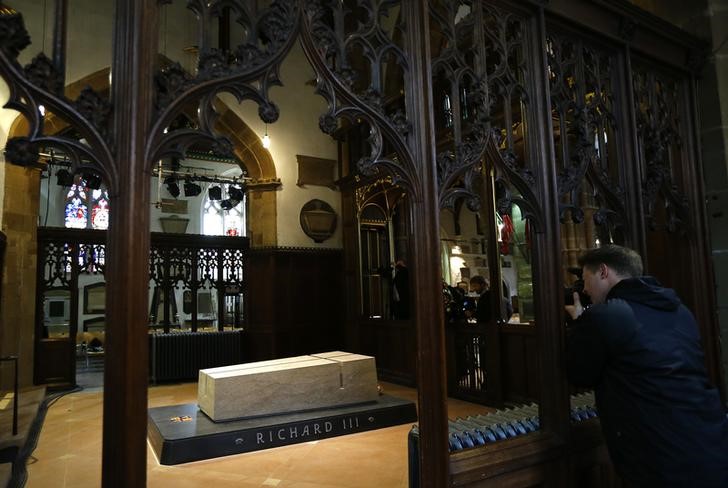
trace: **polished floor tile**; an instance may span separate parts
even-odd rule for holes
[[[234,487],[323,488],[404,488],[408,486],[407,437],[411,424],[271,449],[172,466],[159,465],[149,443],[147,447],[147,483],[149,487],[171,487],[178,488],[214,486],[218,488]],[[97,388],[69,394],[60,398],[49,408],[37,447],[28,463],[28,481],[26,486],[30,488],[88,488],[100,486],[101,462],[102,391]],[[149,407],[196,402],[196,383],[149,387]],[[448,406],[450,418],[488,412],[487,407],[451,399]],[[384,393],[416,401],[416,390],[384,383]]]

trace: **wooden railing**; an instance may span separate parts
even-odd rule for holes
[[[246,237],[208,236],[181,234],[152,233],[149,263],[150,285],[159,291],[154,295],[164,302],[164,312],[158,317],[154,313],[152,325],[167,332],[176,322],[171,304],[174,290],[180,288],[191,291],[191,297],[197,297],[197,291],[203,289],[215,290],[217,295],[216,312],[218,330],[224,330],[225,321],[225,298],[227,293],[241,294],[245,305],[247,256],[250,240]],[[41,228],[38,232],[38,253],[37,318],[39,337],[43,337],[43,293],[51,288],[69,290],[71,310],[69,321],[73,330],[69,330],[69,334],[75,334],[78,327],[78,305],[81,297],[77,277],[82,274],[95,274],[103,276],[106,262],[106,232],[95,230],[74,230],[55,228]],[[198,327],[198,306],[196,298],[190,301],[191,331],[196,331]],[[241,326],[246,318],[242,311],[236,317],[236,326]]]
[[[448,393],[451,397],[494,406],[500,406],[505,403],[526,403],[539,400],[540,392],[538,383],[537,364],[539,352],[536,340],[536,326],[532,324],[495,323],[479,324],[463,322],[449,324],[446,333]]]
[[[104,331],[105,291],[103,284],[107,259],[105,231],[55,228],[38,228],[38,258],[36,296],[36,318],[34,382],[38,384],[48,384],[62,389],[75,384],[76,344],[84,322],[97,333]],[[193,235],[152,233],[149,260],[149,272],[150,305],[154,304],[154,314],[150,313],[149,330],[159,333],[183,327],[195,332],[204,325],[197,312],[197,290],[210,290],[210,300],[216,294],[218,302],[209,305],[210,315],[202,318],[217,330],[243,327],[246,319],[247,295],[248,239],[244,237],[202,236]],[[181,289],[183,298],[179,313],[188,307],[188,314],[179,314],[184,320],[177,319],[171,303],[175,292]],[[243,306],[240,314],[233,314],[233,321],[226,317],[225,301],[232,298]],[[61,301],[54,304],[54,317],[51,317],[51,303]],[[93,320],[79,320],[90,314]]]

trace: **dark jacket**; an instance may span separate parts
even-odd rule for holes
[[[478,296],[477,305],[475,316],[478,323],[486,323],[490,321],[492,317],[491,302],[491,294],[490,290],[486,290]]]
[[[475,316],[478,323],[486,323],[490,321],[494,315],[496,315],[492,309],[491,298],[491,290],[489,289],[482,293],[478,299]],[[502,296],[501,299],[501,308],[503,316],[501,317],[504,321],[508,321],[511,317],[513,313],[512,305],[509,298]]]
[[[693,316],[681,302],[673,290],[662,287],[652,277],[622,280],[610,290],[606,303],[588,308],[575,323],[568,336],[567,367],[570,380],[576,385],[594,387],[601,425],[612,460],[618,473],[637,487],[728,487],[728,420],[717,390],[710,385],[706,375],[698,328]]]

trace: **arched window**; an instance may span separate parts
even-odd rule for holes
[[[202,234],[207,235],[246,236],[246,196],[241,201],[230,199],[211,199],[209,191],[204,201],[202,216]],[[229,185],[223,184],[219,193],[227,195],[229,192]]]
[[[109,220],[109,202],[107,190],[103,188],[97,189],[90,189],[86,181],[80,176],[76,176],[73,184],[66,195],[64,210],[65,219],[64,220],[66,228],[90,229],[97,229],[104,230],[108,228]]]

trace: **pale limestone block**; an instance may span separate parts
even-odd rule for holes
[[[198,402],[200,409],[214,421],[221,421],[241,418],[270,415],[376,401],[378,396],[375,361],[373,357],[337,351],[324,353],[200,370],[198,388]]]

